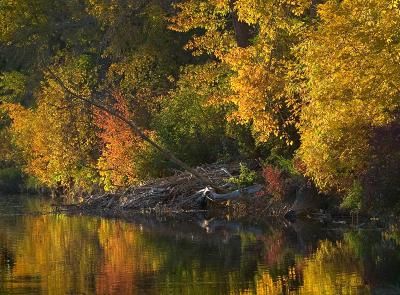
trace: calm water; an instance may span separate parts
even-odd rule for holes
[[[388,231],[327,229],[320,226],[300,224],[291,225],[277,222],[257,225],[246,225],[231,221],[213,220],[200,226],[201,216],[191,223],[138,217],[129,222],[125,221],[83,216],[68,216],[60,214],[37,214],[50,211],[49,202],[38,198],[8,197],[0,196],[0,294],[311,294],[400,294],[400,236],[394,229]]]

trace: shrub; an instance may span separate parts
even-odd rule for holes
[[[153,126],[161,143],[182,160],[191,165],[197,165],[201,163],[208,163],[217,161],[224,154],[230,154],[229,150],[233,144],[231,140],[226,136],[226,117],[229,107],[221,102],[219,98],[227,92],[227,82],[228,74],[224,68],[214,63],[194,66],[189,66],[183,70],[177,84],[177,88],[164,97],[162,104],[162,109],[153,122]],[[220,102],[214,102],[219,99]]]
[[[245,164],[241,163],[240,164],[240,173],[239,177],[233,177],[228,180],[231,183],[235,184],[240,188],[242,188],[250,186],[254,184],[258,176],[257,177],[257,172],[249,169]]]
[[[271,165],[266,165],[263,169],[262,173],[265,180],[266,185],[264,193],[267,194],[271,195],[274,197],[280,198],[284,196],[285,190],[286,178],[283,171],[280,169]]]
[[[266,188],[264,193],[278,198],[295,197],[296,189],[304,183],[305,179],[303,175],[304,165],[298,157],[293,158],[290,154],[281,154],[275,150],[271,150],[271,154],[263,164],[263,170],[262,174],[266,184]]]
[[[377,208],[393,208],[397,205],[399,205],[400,187],[400,121],[398,118],[395,122],[378,128],[374,128],[372,138],[370,142],[372,153],[369,169],[365,170],[361,178],[361,182],[364,188],[364,195],[363,201],[368,209]]]
[[[21,189],[22,184],[23,180],[22,175],[20,170],[16,168],[2,168],[4,169],[0,169],[0,191],[7,193],[16,193],[20,191]]]
[[[341,204],[341,208],[355,210],[360,210],[362,205],[362,202],[363,188],[360,182],[356,181],[353,184],[353,185],[344,198]]]

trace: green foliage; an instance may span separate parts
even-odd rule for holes
[[[241,124],[237,122],[229,121],[226,127],[226,135],[234,140],[237,147],[238,154],[245,158],[249,158],[253,159],[257,158],[260,154],[259,146],[256,141],[252,134],[251,129],[251,124]]]
[[[356,181],[355,181],[352,186],[347,193],[342,202],[341,205],[342,208],[354,210],[360,210],[362,205],[363,188],[360,182]]]
[[[291,158],[287,158],[275,152],[272,152],[271,154],[263,164],[265,165],[270,164],[276,167],[283,172],[284,172],[292,176],[296,176],[301,175],[301,172],[296,168],[295,163],[295,159]]]
[[[343,206],[356,209],[382,204],[394,205],[398,198],[398,173],[389,172],[399,170],[399,145],[397,141],[400,85],[400,17],[398,1],[365,0],[321,1],[299,0],[262,1],[242,0],[233,1],[199,0],[166,1],[126,0],[36,0],[0,1],[0,168],[19,167],[38,183],[48,186],[76,187],[88,190],[101,183],[107,189],[139,183],[149,178],[164,175],[174,167],[120,121],[95,111],[93,107],[66,94],[48,70],[54,72],[68,88],[89,100],[94,99],[119,111],[128,119],[134,120],[143,132],[190,165],[247,158],[265,159],[270,168],[267,174],[279,185],[280,174],[298,177],[302,173],[313,180],[321,191],[338,193],[344,197]],[[253,182],[253,174],[244,167],[236,182],[240,187]]]
[[[11,193],[15,193],[20,192],[21,189],[23,184],[23,180],[22,173],[19,169],[10,167],[11,168],[0,168],[0,192]]]
[[[26,98],[29,92],[28,85],[28,77],[20,72],[13,71],[11,72],[5,72],[0,75],[0,101],[7,102],[15,102],[19,103],[23,102]]]
[[[206,162],[212,162],[217,160],[230,146],[229,141],[225,134],[227,107],[222,104],[214,103],[214,99],[219,95],[228,91],[227,86],[227,79],[228,75],[225,68],[215,63],[208,63],[210,64],[195,66],[189,66],[183,70],[175,90],[170,92],[168,96],[164,98],[162,110],[155,120],[155,129],[162,143],[180,157],[189,163],[193,165]]]
[[[240,188],[244,188],[250,186],[254,184],[258,177],[258,176],[257,172],[249,169],[245,164],[241,163],[240,164],[240,175],[237,177],[232,177],[227,181],[236,185]]]
[[[171,165],[170,161],[152,147],[147,144],[135,158],[134,164],[139,182],[140,182],[156,178],[164,177],[172,174],[169,169]],[[160,142],[157,143],[161,144]],[[154,140],[157,141],[157,139]]]

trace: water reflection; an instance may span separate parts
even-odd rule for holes
[[[373,294],[400,294],[400,241],[397,228],[383,232],[371,230],[334,230],[315,225],[297,223],[293,225],[277,222],[254,226],[218,220],[203,220],[199,217],[192,222],[181,222],[174,220],[157,220],[138,216],[129,222],[125,221],[83,216],[68,216],[60,214],[36,214],[37,211],[50,212],[49,202],[38,199],[11,199],[3,197],[0,201],[0,294],[7,294]]]

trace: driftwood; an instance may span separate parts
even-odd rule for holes
[[[215,190],[210,187],[208,187],[198,192],[203,194],[203,197],[205,197],[214,202],[222,202],[226,201],[235,200],[242,196],[251,194],[255,194],[260,192],[263,190],[263,186],[258,184],[246,188],[240,189],[227,193],[223,194],[219,194],[215,192]]]

